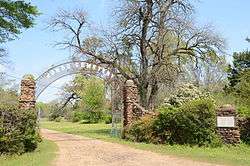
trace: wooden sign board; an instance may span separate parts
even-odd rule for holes
[[[217,116],[217,127],[235,127],[235,117],[234,116],[226,117]]]

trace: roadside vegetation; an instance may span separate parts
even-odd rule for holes
[[[231,82],[218,85],[216,89],[209,90],[203,86],[198,86],[191,83],[181,84],[172,90],[157,107],[154,111],[155,116],[146,116],[134,121],[132,125],[125,129],[125,139],[116,138],[111,136],[111,124],[105,124],[102,118],[99,116],[97,121],[86,121],[85,114],[100,108],[105,108],[105,102],[91,102],[91,107],[87,107],[89,101],[100,101],[100,95],[104,95],[95,92],[96,86],[87,86],[94,85],[93,80],[78,76],[69,87],[75,87],[74,91],[86,89],[83,87],[88,87],[88,90],[78,99],[76,107],[73,104],[67,113],[60,114],[62,122],[55,120],[50,122],[46,121],[42,121],[42,127],[67,133],[79,135],[114,142],[131,146],[137,148],[170,155],[174,155],[205,161],[229,165],[249,165],[250,161],[248,155],[250,151],[249,140],[250,136],[249,125],[249,96],[244,94],[245,92],[244,88],[248,86],[250,80],[244,79],[244,87],[241,83],[240,77],[246,77],[249,68],[240,71],[239,77],[234,75],[238,79],[233,87]],[[224,144],[217,133],[216,128],[216,109],[226,104],[230,104],[234,106],[239,116],[240,120],[244,120],[244,124],[240,125],[241,139],[242,144],[233,146]],[[246,65],[250,62],[241,57],[235,57],[234,62]],[[228,66],[228,78],[232,83],[231,73],[233,66]],[[85,99],[92,98],[91,100],[82,100]],[[46,116],[51,120],[50,115]],[[95,93],[86,93],[91,91]],[[85,108],[94,108],[90,110]],[[242,56],[244,54],[236,54]],[[100,93],[101,87],[98,91]],[[218,90],[218,86],[221,86]]]
[[[171,155],[188,158],[200,161],[204,161],[212,163],[216,163],[225,164],[231,166],[249,166],[250,160],[249,156],[250,150],[250,146],[245,144],[241,144],[236,146],[229,146],[223,145],[225,146],[215,148],[209,147],[203,147],[183,145],[167,145],[161,144],[159,145],[147,143],[139,143],[130,141],[115,137],[111,137],[110,131],[111,127],[111,124],[97,123],[99,124],[85,124],[75,123],[64,121],[58,122],[48,121],[44,118],[41,122],[41,127],[56,131],[88,137],[102,140],[121,144],[135,148],[144,150],[148,150],[154,152],[167,155]]]
[[[169,155],[174,155],[204,161],[228,165],[241,165],[245,166],[250,165],[250,159],[248,154],[250,153],[249,138],[249,128],[247,126],[241,126],[241,139],[242,143],[238,145],[225,145],[216,132],[216,108],[226,104],[230,104],[234,106],[241,119],[249,119],[249,96],[240,94],[245,92],[245,90],[242,91],[238,90],[242,88],[239,81],[243,79],[239,79],[238,85],[233,88],[230,83],[222,84],[220,89],[209,90],[203,87],[188,83],[179,86],[164,98],[163,102],[155,110],[156,116],[146,116],[134,122],[129,128],[125,130],[126,134],[126,140],[111,136],[111,124],[106,124],[102,121],[95,123],[83,124],[82,121],[73,121],[66,118],[60,122],[42,120],[41,127],[62,132],[84,136],[127,145],[132,147]],[[235,58],[234,63],[249,63],[239,58]],[[244,77],[245,72],[241,71],[242,74],[238,77]],[[249,82],[245,82],[243,86],[248,86]],[[229,69],[228,75],[231,76]]]
[[[93,76],[91,77],[86,77],[78,74],[73,81],[65,85],[62,92],[61,98],[48,104],[42,103],[37,103],[37,107],[41,112],[41,117],[45,117],[52,121],[60,122],[63,119],[73,122],[79,122],[83,124],[104,122],[107,123],[111,123],[112,119],[111,114],[111,105],[110,100],[105,98],[104,80]]]
[[[2,91],[1,97],[8,99],[8,97],[13,100],[8,100],[4,102],[4,101],[0,103],[0,155],[22,154],[27,152],[31,152],[36,149],[39,142],[41,142],[41,139],[38,128],[36,111],[34,109],[26,110],[22,110],[18,107],[17,94],[13,92],[9,91],[9,93]]]
[[[45,140],[43,140],[40,144],[39,142],[37,149],[33,152],[26,153],[22,155],[3,156],[0,156],[0,160],[1,166],[46,166],[50,165],[53,160],[56,156],[56,151],[58,150],[56,144],[51,141]]]

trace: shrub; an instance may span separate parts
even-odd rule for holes
[[[104,112],[104,111],[99,110],[91,111],[80,111],[78,110],[73,112],[72,121],[75,122],[80,122],[81,120],[81,123],[98,123],[104,121],[105,121],[106,115]]]
[[[56,105],[52,105],[51,107],[50,105],[50,109],[49,116],[48,117],[49,121],[53,121],[58,118],[62,116],[63,116],[63,110],[61,109]]]
[[[55,122],[61,122],[62,118],[63,117],[57,117],[55,120]]]
[[[158,142],[156,138],[155,140],[155,136],[154,132],[153,127],[154,118],[151,116],[145,116],[143,117],[132,124],[126,132],[125,134],[127,139],[138,142],[144,142],[149,143]]]
[[[107,113],[108,114],[105,114],[104,118],[105,124],[111,124],[112,122],[112,115]]]
[[[211,145],[214,146],[218,146],[222,144],[219,138],[216,134],[216,115],[214,107],[213,101],[209,99],[200,99],[191,101],[183,105],[179,108],[169,107],[163,107],[158,110],[159,114],[155,118],[145,119],[143,118],[133,123],[126,133],[126,137],[131,140],[135,141],[144,142],[160,143],[173,144],[185,144],[203,146]]]
[[[74,112],[76,112],[74,110],[74,106],[73,108],[71,107],[65,107],[64,110],[65,110],[63,116],[65,120],[72,121]]]
[[[237,109],[237,113],[242,117],[249,117],[250,119],[250,110],[249,106],[238,106]]]
[[[15,107],[3,105],[0,105],[0,154],[21,154],[25,152],[29,152],[35,150],[39,141],[41,141],[41,139],[39,135],[37,124],[37,118],[36,114],[34,110],[20,110]]]
[[[94,110],[96,111],[86,111],[86,116],[85,117],[86,119],[84,120],[89,120],[90,123],[96,123],[100,122],[104,120],[104,112],[99,110]]]
[[[158,135],[160,135],[162,141],[166,143],[175,144],[181,144],[200,145],[198,146],[206,145],[212,143],[216,136],[215,132],[216,126],[216,120],[215,115],[216,117],[213,101],[208,99],[201,99],[197,100],[193,100],[183,105],[178,109],[170,109],[168,108],[160,113],[154,124],[155,129]]]
[[[245,118],[240,118],[240,122],[239,125],[240,129],[240,133],[241,137],[240,135],[241,141],[242,141],[247,144],[250,144],[250,117],[243,117]]]
[[[86,118],[84,118],[85,116],[85,115],[83,111],[74,111],[72,114],[72,122],[78,122]]]
[[[241,137],[240,135],[242,141],[247,144],[250,144],[250,110],[249,106],[238,106],[237,109],[237,113],[238,113],[240,117],[239,120],[240,133]]]

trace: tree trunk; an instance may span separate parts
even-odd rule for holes
[[[145,108],[146,110],[147,108],[147,104],[148,106],[147,99],[148,85],[149,84],[144,81],[143,81],[141,82],[140,83],[140,84],[138,88],[140,97],[140,102],[141,106]]]
[[[151,92],[149,96],[147,104],[148,104],[147,109],[153,111],[154,111],[155,107],[156,100],[159,88],[157,81],[154,81],[154,83],[151,88]]]

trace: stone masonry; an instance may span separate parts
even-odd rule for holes
[[[123,124],[124,127],[129,126],[132,122],[134,118],[134,111],[136,108],[135,104],[133,103],[138,103],[138,91],[137,87],[134,83],[133,80],[127,80],[124,86],[123,93],[124,99],[123,99],[124,104],[124,108],[123,117],[124,117]]]
[[[228,105],[220,107],[217,111],[217,116],[223,117],[227,117],[234,116],[235,118],[235,127],[218,127],[217,130],[219,134],[224,142],[224,143],[229,144],[236,144],[240,143],[240,130],[238,124],[238,119],[235,108],[229,105]]]
[[[27,76],[24,76],[22,81],[21,82],[21,91],[19,99],[19,108],[23,110],[25,110],[34,109],[35,107],[36,100],[35,97],[35,88],[36,84],[35,81],[32,76],[31,76],[25,75]]]

